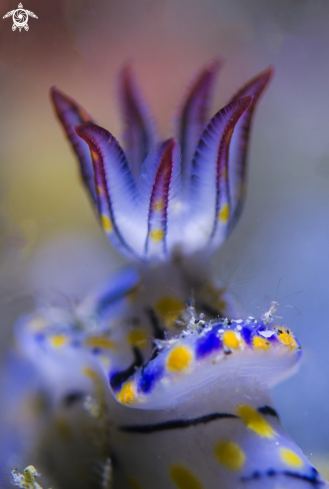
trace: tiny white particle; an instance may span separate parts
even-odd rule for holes
[[[268,338],[272,337],[275,333],[274,331],[259,331],[258,334],[266,338]]]

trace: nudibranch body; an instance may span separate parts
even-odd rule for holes
[[[293,333],[284,326],[274,323],[271,314],[266,314],[259,320],[251,317],[240,319],[224,288],[211,278],[207,261],[210,255],[228,236],[240,215],[245,198],[246,154],[252,117],[256,103],[271,77],[271,68],[249,82],[207,124],[207,112],[219,64],[214,62],[201,71],[186,97],[178,115],[176,137],[159,143],[148,112],[129,69],[124,69],[121,76],[121,102],[125,124],[125,152],[110,133],[97,125],[81,106],[55,88],[51,91],[55,110],[78,157],[82,178],[107,237],[118,250],[135,262],[135,267],[121,272],[75,308],[68,311],[47,307],[23,318],[17,326],[17,342],[35,366],[47,397],[47,404],[40,419],[40,434],[36,448],[50,477],[59,488],[168,489],[255,489],[325,487],[326,483],[283,429],[269,397],[269,388],[294,373],[301,359],[301,348]]]

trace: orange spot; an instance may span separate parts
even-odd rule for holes
[[[219,440],[214,447],[214,454],[218,462],[228,469],[234,471],[239,471],[243,466],[246,458],[244,453],[238,444],[232,441],[228,440]]]
[[[286,346],[292,348],[290,349],[294,349],[298,347],[298,345],[295,339],[291,333],[290,332],[290,331],[285,328],[281,328],[280,326],[278,337],[281,343]]]
[[[224,345],[228,348],[232,349],[236,349],[243,345],[243,341],[237,336],[237,334],[232,331],[225,331],[223,335],[223,339]]]
[[[93,380],[97,380],[98,378],[98,374],[93,370],[88,367],[84,367],[82,370],[84,374],[88,377]]]
[[[113,231],[113,226],[111,220],[107,215],[103,214],[101,214],[101,220],[103,228],[106,233],[109,233]]]
[[[126,382],[122,387],[120,393],[116,396],[118,401],[123,404],[133,404],[136,399],[136,392],[134,382],[133,380]]]
[[[128,333],[127,338],[128,343],[132,346],[144,347],[146,346],[147,338],[148,335],[146,330],[142,328],[137,328],[132,330]]]
[[[170,476],[172,480],[178,489],[202,489],[203,487],[199,480],[192,471],[185,467],[177,464],[178,465],[172,465],[169,470]]]
[[[178,346],[172,350],[168,355],[166,365],[168,370],[172,372],[178,372],[183,371],[189,368],[192,362],[192,353],[190,349],[184,346]]]
[[[172,296],[164,296],[157,301],[154,305],[154,309],[159,316],[164,322],[165,326],[168,328],[174,327],[177,319],[180,314],[185,308],[184,304],[179,298]]]
[[[230,215],[230,211],[229,204],[227,203],[225,204],[224,204],[219,213],[218,216],[219,221],[225,223],[228,221]]]
[[[62,347],[63,346],[67,343],[67,337],[64,335],[57,335],[50,337],[50,339],[49,340],[53,347],[58,348]]]
[[[280,456],[283,461],[288,465],[292,467],[302,467],[304,464],[302,458],[293,451],[287,448],[281,448],[280,451]]]
[[[248,405],[239,405],[236,410],[237,415],[240,416],[248,428],[253,431],[260,436],[266,438],[273,438],[276,433],[270,424],[252,407]]]
[[[265,339],[261,337],[255,336],[253,339],[253,345],[255,349],[266,350],[270,347],[270,342]]]
[[[98,185],[97,186],[97,191],[99,195],[104,195],[104,190],[102,186]]]
[[[92,122],[92,121],[90,117],[85,110],[81,107],[79,107],[78,112],[81,118],[86,122]]]
[[[93,150],[90,150],[91,155],[93,160],[96,161],[100,158],[99,157],[98,153]]]
[[[105,337],[99,336],[91,336],[85,340],[85,345],[91,347],[95,347],[109,349],[115,349],[116,345],[113,341]]]
[[[149,235],[152,240],[156,242],[161,242],[164,238],[164,232],[162,229],[158,228],[151,230]]]
[[[163,199],[157,199],[153,204],[153,209],[154,211],[158,211],[158,212],[162,211],[164,207],[164,203]]]

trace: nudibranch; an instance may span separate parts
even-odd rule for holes
[[[77,156],[82,179],[107,237],[117,250],[134,262],[134,266],[119,273],[71,311],[48,306],[21,319],[17,327],[18,343],[34,365],[47,399],[43,414],[39,414],[40,433],[35,449],[45,471],[58,488],[169,489],[255,489],[325,487],[326,483],[283,429],[269,395],[270,388],[293,373],[299,367],[301,347],[291,330],[275,322],[271,314],[264,314],[260,319],[239,317],[224,288],[211,277],[208,261],[210,256],[228,237],[240,215],[245,201],[247,168],[246,159],[252,119],[256,105],[272,75],[271,67],[249,81],[229,102],[208,121],[208,112],[220,63],[212,62],[199,73],[186,95],[176,117],[175,137],[161,142],[130,68],[126,67],[121,73],[120,100],[125,125],[124,150],[112,134],[98,125],[80,105],[56,88],[50,92],[56,113]]]

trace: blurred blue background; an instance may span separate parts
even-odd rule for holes
[[[30,32],[11,32],[11,19],[0,19],[0,272],[1,354],[7,348],[15,319],[40,298],[61,304],[73,303],[125,262],[108,244],[93,214],[78,178],[74,158],[52,112],[48,95],[50,85],[55,85],[78,100],[101,124],[118,136],[121,129],[115,92],[118,71],[128,60],[133,62],[142,90],[151,106],[164,137],[171,135],[173,117],[186,85],[204,62],[218,56],[225,60],[212,113],[216,112],[244,82],[272,63],[275,67],[275,77],[258,108],[253,129],[249,157],[250,166],[247,204],[240,222],[229,240],[213,258],[216,274],[238,299],[245,314],[259,316],[276,300],[281,304],[277,314],[294,331],[304,346],[304,362],[298,374],[275,389],[273,395],[284,425],[312,461],[329,477],[329,424],[328,420],[329,382],[329,317],[327,311],[329,296],[329,135],[329,4],[326,0],[147,0],[25,0],[24,6],[40,17],[29,21]],[[14,0],[1,2],[1,18],[7,11],[17,8]]]

